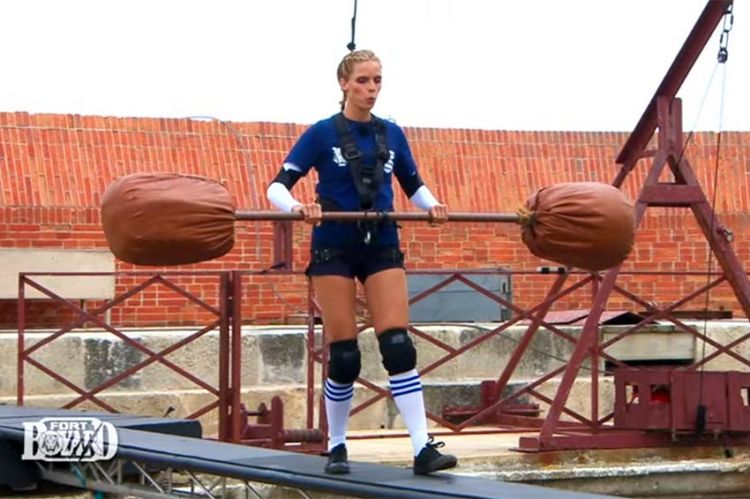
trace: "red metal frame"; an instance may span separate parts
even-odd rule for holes
[[[30,364],[80,396],[62,407],[71,408],[87,400],[109,412],[119,411],[96,396],[156,361],[216,396],[216,400],[205,405],[189,415],[188,419],[197,418],[213,410],[218,409],[218,439],[225,441],[317,452],[321,450],[322,433],[310,425],[304,430],[288,430],[284,428],[283,402],[277,397],[272,400],[269,408],[262,406],[256,411],[248,411],[241,402],[242,388],[242,273],[258,275],[264,272],[223,271],[219,272],[182,272],[174,271],[155,274],[146,272],[82,273],[21,273],[19,279],[17,384],[17,404],[23,406],[26,387],[24,381],[25,364]],[[157,352],[153,351],[104,321],[101,316],[123,302],[155,285],[163,285],[216,316],[214,320],[187,337]],[[88,390],[79,386],[35,359],[32,354],[63,335],[86,324],[91,323],[113,335],[124,343],[145,354],[147,358]],[[53,292],[33,279],[41,276],[53,276],[74,278],[104,276],[145,278],[143,282],[119,294],[103,305],[91,311],[87,311]],[[75,313],[78,319],[66,324],[46,338],[27,348],[25,339],[26,325],[26,304],[25,291],[27,286],[34,288],[50,299]],[[218,371],[218,387],[214,387],[165,357],[218,327],[219,332]],[[218,289],[218,305],[211,305],[173,281],[176,277],[216,277]],[[254,416],[259,418],[254,425],[248,419]]]
[[[420,375],[425,376],[439,367],[478,346],[524,320],[530,320],[529,329],[521,341],[519,347],[514,353],[511,363],[501,376],[500,381],[494,386],[495,398],[502,392],[536,331],[541,327],[573,344],[577,341],[574,337],[544,320],[544,316],[554,302],[594,282],[596,278],[587,274],[579,274],[581,280],[563,289],[563,285],[569,274],[558,275],[554,285],[544,300],[527,310],[522,308],[501,296],[475,283],[465,276],[477,274],[536,275],[539,272],[511,272],[504,269],[458,270],[441,270],[431,271],[409,271],[408,274],[449,274],[446,278],[410,299],[410,305],[422,300],[453,282],[457,281],[512,311],[516,315],[495,328],[485,332],[471,341],[457,348],[440,341],[418,327],[411,325],[408,329],[413,335],[431,343],[446,352],[443,356],[420,369]],[[512,430],[528,429],[538,426],[531,418],[516,419],[518,411],[526,408],[527,404],[515,402],[519,397],[529,394],[547,403],[549,399],[533,389],[561,372],[563,368],[556,370],[489,406],[461,423],[455,423],[438,414],[428,412],[427,417],[452,432],[471,431],[471,426],[490,417],[495,421],[514,421],[503,426],[517,426],[514,422],[520,422],[520,426]],[[316,401],[315,396],[314,361],[322,364],[321,376],[324,381],[326,374],[327,353],[323,339],[316,335],[314,319],[320,312],[311,290],[308,330],[308,365],[308,394],[307,417],[308,423],[314,419]],[[360,378],[356,381],[376,394],[351,409],[353,415],[365,410],[383,398],[391,397],[389,390],[366,378]],[[327,430],[322,398],[318,398],[319,429],[325,434]],[[569,414],[583,422],[589,421],[574,411],[567,410]],[[358,326],[359,331],[367,329],[372,324],[363,323]],[[492,431],[508,431],[501,428]],[[358,438],[367,438],[367,434]],[[605,355],[612,360],[617,360]]]
[[[587,286],[595,296],[601,293],[605,276],[580,272],[545,276],[555,280],[543,300],[524,309],[480,287],[462,275],[472,271],[455,271],[445,280],[413,298],[412,302],[423,298],[453,281],[461,281],[512,310],[514,317],[458,348],[447,345],[414,326],[409,327],[412,333],[445,350],[446,354],[420,370],[421,376],[428,376],[431,371],[524,320],[529,323],[498,380],[482,389],[495,391],[489,403],[474,411],[461,423],[452,422],[437,414],[428,413],[428,417],[440,426],[433,434],[477,433],[476,424],[484,425],[482,432],[542,432],[550,418],[531,417],[521,413],[532,408],[520,398],[527,396],[532,397],[550,409],[554,408],[556,401],[542,393],[538,387],[571,370],[570,361],[500,398],[535,336],[543,332],[563,339],[579,350],[584,341],[561,329],[544,318],[552,305],[575,292],[585,292]],[[600,417],[598,403],[591,403],[591,414],[585,415],[563,403],[560,412],[569,416],[569,420],[558,420],[550,438],[543,442],[536,436],[521,438],[518,451],[558,450],[562,449],[661,446],[680,436],[674,445],[682,445],[687,441],[709,444],[711,440],[686,430],[693,422],[688,404],[682,402],[680,410],[669,408],[671,424],[659,427],[669,435],[644,434],[639,430],[657,427],[646,425],[617,425],[617,406]],[[612,291],[632,301],[635,309],[644,309],[643,319],[600,344],[598,322],[595,331],[594,344],[577,364],[580,371],[587,356],[592,359],[587,368],[591,374],[591,401],[598,400],[600,377],[613,374],[599,370],[600,360],[606,360],[614,369],[616,382],[618,371],[640,373],[604,350],[649,325],[656,318],[668,320],[679,330],[687,332],[717,350],[685,367],[685,374],[664,370],[663,375],[686,386],[690,376],[699,376],[697,369],[718,355],[724,354],[750,367],[750,360],[730,349],[750,337],[749,333],[724,346],[673,315],[677,309],[716,286],[729,283],[725,276],[712,273],[710,282],[697,288],[675,302],[659,308],[629,290],[626,285],[612,284]],[[719,399],[718,403],[733,424],[723,429],[732,434],[712,443],[745,443],[749,441],[743,421],[750,416],[750,378],[744,373],[729,373],[726,381],[717,382],[731,395]],[[313,362],[323,363],[321,377],[325,377],[325,353],[319,333],[315,332],[313,319],[319,312],[313,299],[308,330],[308,371],[308,422],[312,421],[317,403],[320,431],[327,432],[321,398],[315,399],[315,384]],[[388,389],[361,377],[357,383],[375,392],[373,396],[353,408],[352,414],[361,412],[389,395]],[[692,276],[707,276],[699,272],[662,272],[632,271],[619,274],[632,279],[657,275]],[[712,380],[716,375],[707,373],[706,392],[718,385]],[[356,438],[384,438],[380,433],[361,433]],[[512,275],[540,275],[535,272],[502,272]],[[389,437],[404,436],[404,433],[389,433]],[[711,396],[703,401],[712,408]],[[358,326],[361,331],[370,324],[364,323]],[[440,270],[433,272],[448,273],[452,271]]]
[[[319,339],[315,329],[315,317],[319,317],[320,309],[314,298],[314,291],[310,283],[309,290],[309,316],[307,337],[308,371],[307,387],[308,391],[307,418],[309,427],[314,419],[315,407],[315,387],[316,383],[314,364],[318,363],[322,366],[320,383],[323,383],[327,375],[327,350],[323,333]],[[425,271],[420,273],[431,273],[450,274],[449,276],[409,300],[410,305],[419,301],[436,292],[453,282],[460,281],[487,297],[501,304],[510,306],[511,304],[498,295],[484,288],[465,278],[462,274],[469,274],[506,273],[501,270],[457,271],[442,270],[438,271]],[[479,338],[470,345],[457,349],[438,340],[413,325],[408,328],[412,334],[428,341],[447,352],[446,355],[421,370],[420,374],[424,375],[465,351],[493,336],[496,332],[486,334]],[[372,381],[361,377],[356,381],[376,394],[353,408],[350,414],[354,415],[363,411],[383,398],[391,397],[388,389],[382,388]],[[323,398],[319,396],[317,400],[318,406],[318,426],[323,434],[327,436],[327,425]],[[427,416],[442,426],[449,428],[455,431],[456,425],[433,413],[428,412]],[[371,326],[368,322],[357,326],[360,332]],[[358,303],[363,304],[360,299]]]
[[[228,276],[228,289],[231,289],[229,306],[231,311],[231,338],[230,342],[231,362],[230,386],[231,400],[229,418],[229,431],[225,440],[233,442],[239,442],[243,433],[243,427],[246,421],[243,417],[241,409],[241,393],[242,383],[241,379],[242,333],[242,280],[240,271],[233,271]]]
[[[197,418],[214,409],[219,410],[219,438],[229,439],[227,419],[233,389],[228,385],[229,359],[229,292],[227,274],[219,272],[166,272],[158,274],[143,272],[120,272],[116,273],[20,273],[19,278],[18,325],[18,347],[17,404],[23,406],[25,393],[24,370],[26,362],[80,395],[62,408],[72,408],[84,401],[89,401],[109,412],[119,412],[96,396],[101,392],[143,369],[154,362],[158,362],[216,396],[216,400],[200,408],[186,417]],[[216,319],[185,338],[157,352],[134,340],[120,330],[106,323],[101,316],[134,295],[156,284],[167,287],[208,312],[215,315]],[[147,358],[89,390],[77,385],[32,357],[33,353],[56,339],[76,328],[82,327],[86,323],[92,323],[113,335],[124,343],[143,353]],[[79,278],[89,276],[144,276],[145,280],[136,286],[118,295],[95,310],[87,311],[58,295],[34,280],[35,277],[48,276]],[[25,340],[25,290],[28,285],[75,313],[79,319],[63,326],[46,338],[27,348]],[[170,354],[218,327],[220,340],[218,373],[219,387],[213,386],[165,358]],[[171,280],[178,276],[197,276],[216,277],[219,282],[219,305],[211,305]]]
[[[692,210],[723,272],[722,278],[729,282],[746,316],[750,318],[750,282],[722,230],[715,214],[684,155],[681,103],[675,96],[714,30],[726,13],[733,1],[711,0],[706,5],[702,13],[617,159],[621,167],[613,182],[619,188],[640,159],[653,156],[654,158],[636,204],[636,214],[639,225],[648,206],[688,207]],[[544,424],[538,437],[521,439],[520,448],[537,450],[569,448],[569,443],[562,444],[553,436],[558,430],[561,415],[584,360],[590,356],[592,366],[598,365],[598,357],[602,351],[598,332],[599,320],[610,295],[616,288],[616,281],[620,271],[619,265],[604,276],[581,335]],[[670,183],[659,182],[660,175],[667,165],[676,180]],[[654,152],[644,150],[658,127],[658,149]],[[592,389],[592,416],[598,413],[598,392]],[[720,348],[720,352],[735,356],[728,345]],[[594,368],[592,375],[592,388],[598,379]],[[707,341],[706,337],[689,328],[692,332]],[[662,317],[680,323],[661,312]],[[744,337],[733,342],[733,346],[744,340]],[[633,438],[638,446],[643,440]]]
[[[750,372],[731,372],[643,369],[620,369],[615,372],[616,395],[614,422],[616,427],[626,429],[668,430],[674,432],[695,430],[697,421],[695,408],[700,401],[706,408],[705,431],[713,432],[717,431],[750,432],[750,421],[747,417],[750,409],[747,390],[750,385]]]
[[[441,282],[412,299],[412,303],[422,299],[452,282],[460,281],[513,311],[514,317],[458,348],[441,342],[414,325],[411,329],[412,333],[443,349],[445,354],[420,371],[425,376],[439,367],[525,320],[529,323],[500,378],[483,388],[494,392],[484,407],[462,422],[456,423],[438,414],[428,415],[445,430],[436,430],[435,434],[457,433],[539,431],[549,420],[523,414],[530,406],[520,398],[529,396],[551,408],[555,402],[540,391],[539,387],[565,371],[565,366],[556,368],[501,398],[521,358],[527,353],[534,336],[542,333],[556,336],[572,345],[580,345],[575,337],[545,319],[552,304],[575,292],[587,294],[598,289],[602,276],[580,272],[547,276],[534,272],[500,272],[516,276],[533,275],[554,280],[545,299],[525,309],[477,285],[465,276],[468,272],[433,271],[448,276]],[[323,364],[322,375],[325,376],[326,353],[321,333],[314,331],[317,314],[311,288],[309,292],[311,310],[308,317],[307,411],[306,430],[284,430],[283,425],[283,405],[272,402],[270,410],[247,411],[241,404],[241,322],[242,271],[220,272],[220,326],[225,332],[220,342],[218,404],[220,408],[220,437],[225,440],[314,452],[320,450],[319,442],[326,431],[323,402],[316,392],[315,362]],[[664,445],[664,437],[617,430],[610,422],[617,418],[616,410],[598,418],[596,408],[589,417],[567,406],[561,411],[570,417],[570,421],[559,421],[546,447],[535,437],[520,439],[520,450],[541,450],[592,446],[602,448],[625,446]],[[659,308],[620,285],[613,286],[613,291],[632,300],[636,306],[647,311],[643,320],[597,347],[602,350],[633,333],[654,318],[669,319],[675,326],[716,348],[715,352],[685,368],[693,372],[718,355],[726,354],[745,365],[750,365],[750,361],[733,351],[733,347],[750,336],[746,335],[723,346],[672,315],[675,310],[696,296],[728,281],[722,276],[713,275],[713,280],[672,304]],[[734,442],[746,442],[745,434],[738,434],[750,421],[749,397],[750,379],[743,373],[731,373],[724,384],[729,392],[727,411]],[[23,403],[23,366],[33,352],[45,344],[39,344],[27,349],[24,345],[24,290],[31,277],[24,275],[19,290],[19,403]],[[87,392],[70,387],[82,395],[79,400],[97,400],[95,395],[123,377],[188,343],[187,339],[151,356],[139,365]],[[372,389],[375,395],[355,408],[355,413],[362,411],[390,393],[375,383],[360,379],[362,385]],[[46,341],[47,342],[105,312],[110,307],[102,307],[90,313],[79,312],[79,321],[65,326]],[[111,307],[164,278],[161,274],[149,278],[139,285],[117,297]],[[628,369],[626,364],[604,352],[598,354],[619,370]],[[655,272],[625,272],[623,275],[652,277]],[[492,426],[479,429],[471,425],[490,422]],[[258,424],[249,424],[248,417],[259,416]],[[597,396],[597,385],[592,383],[592,399]],[[317,402],[319,419],[316,427],[314,414]],[[195,339],[215,322],[190,337]],[[684,424],[670,427],[684,432]],[[357,438],[382,437],[379,433]],[[706,275],[694,272],[670,274]],[[604,375],[593,368],[592,375]],[[499,272],[494,270],[484,270],[477,273]],[[46,369],[55,379],[62,378]],[[61,299],[53,294],[46,293],[53,299]],[[684,412],[673,417],[690,416]],[[109,405],[99,405],[110,411]]]

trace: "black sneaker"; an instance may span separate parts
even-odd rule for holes
[[[433,442],[434,438],[430,436],[428,441],[425,446],[414,459],[413,469],[414,475],[425,475],[437,471],[451,468],[457,466],[457,457],[447,454],[443,455],[437,449],[445,446],[444,442]]]
[[[328,461],[325,467],[325,473],[332,474],[348,474],[350,470],[347,451],[345,444],[341,443],[330,450],[329,454]]]

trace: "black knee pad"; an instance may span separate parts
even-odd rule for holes
[[[396,375],[410,370],[415,368],[417,355],[416,350],[411,339],[404,328],[394,328],[382,332],[378,337],[379,347],[383,364],[389,375]]]
[[[361,356],[356,339],[354,340],[346,340],[334,342],[329,344],[329,352],[328,377],[335,382],[342,384],[348,384],[352,383],[358,378],[361,368]]]

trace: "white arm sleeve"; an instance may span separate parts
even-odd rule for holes
[[[426,185],[421,185],[417,190],[410,198],[410,201],[416,206],[421,209],[425,210],[429,210],[436,205],[441,204],[437,200],[433,195]]]
[[[285,212],[291,212],[293,207],[303,204],[296,200],[285,186],[279,182],[272,182],[267,189],[267,199],[278,209]]]

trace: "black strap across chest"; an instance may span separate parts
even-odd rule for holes
[[[374,206],[378,191],[384,176],[384,167],[390,156],[387,143],[385,125],[381,119],[373,117],[372,122],[377,145],[376,160],[374,165],[363,160],[363,156],[356,144],[354,136],[344,115],[340,113],[333,118],[343,158],[347,161],[354,182],[358,192],[361,210],[371,210]]]

